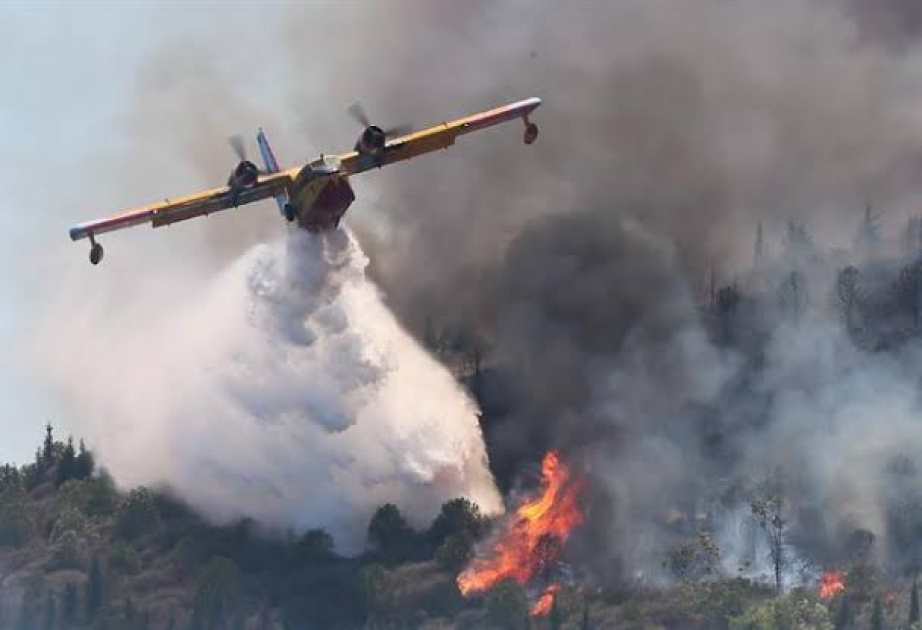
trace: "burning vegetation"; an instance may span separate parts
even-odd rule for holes
[[[830,600],[838,594],[845,590],[844,573],[841,571],[834,570],[823,573],[819,581],[818,592],[819,597],[824,600]]]
[[[573,529],[583,522],[584,516],[577,501],[585,485],[585,479],[575,473],[556,451],[550,451],[544,457],[541,469],[541,492],[524,500],[501,526],[501,530],[491,542],[487,553],[474,559],[456,580],[462,595],[469,596],[485,592],[501,581],[510,578],[523,585],[528,585],[534,581],[550,581],[531,608],[531,615],[543,615],[549,612],[561,584],[551,581],[554,566],[559,558],[563,546]]]

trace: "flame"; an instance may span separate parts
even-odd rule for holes
[[[555,451],[550,451],[543,458],[541,476],[542,488],[540,494],[522,503],[517,509],[493,544],[488,556],[475,558],[456,580],[462,595],[468,596],[486,591],[502,580],[511,578],[524,585],[545,571],[556,559],[574,527],[582,523],[584,518],[577,501],[586,481],[580,477],[574,477],[569,467]],[[559,585],[554,584],[547,589],[532,609],[533,614],[544,614],[550,607]]]
[[[543,616],[548,614],[552,607],[557,594],[561,587],[559,583],[554,583],[549,586],[539,597],[530,610],[530,616]]]
[[[820,579],[818,592],[821,599],[826,600],[832,599],[836,595],[845,590],[844,573],[841,571],[832,570],[824,573]]]

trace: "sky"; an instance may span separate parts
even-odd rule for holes
[[[147,52],[158,35],[155,29],[144,27],[148,13],[144,8],[127,11],[104,8],[7,3],[0,7],[0,134],[0,224],[8,245],[1,250],[0,337],[7,350],[0,361],[0,461],[24,461],[40,438],[42,424],[48,421],[59,422],[57,407],[35,379],[23,373],[14,347],[24,336],[31,314],[23,305],[29,289],[23,285],[22,267],[43,253],[27,246],[40,232],[54,233],[62,246],[66,244],[66,230],[53,206],[69,203],[67,190],[81,174],[75,167],[91,153],[104,150],[117,142],[115,127],[131,86],[133,65]]]
[[[132,199],[109,172],[124,172],[130,168],[131,122],[128,117],[138,98],[139,69],[156,50],[208,26],[209,5],[184,10],[179,3],[159,6],[144,4],[13,2],[0,4],[0,164],[0,226],[7,242],[0,252],[0,341],[6,349],[0,361],[0,461],[27,461],[41,438],[43,424],[49,421],[68,430],[67,414],[35,374],[23,369],[20,349],[42,307],[40,292],[34,289],[32,273],[41,268],[46,282],[69,281],[68,273],[47,279],[47,267],[55,265],[85,265],[86,247],[69,242],[66,228],[75,221],[102,216],[124,205],[142,204],[150,199]],[[213,183],[192,175],[186,185],[201,186]],[[241,20],[254,17],[254,8],[236,10]],[[272,10],[259,13],[261,20],[274,20]],[[93,280],[85,271],[80,280]]]

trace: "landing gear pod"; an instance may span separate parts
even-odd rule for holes
[[[91,239],[92,243],[89,255],[89,260],[91,264],[95,265],[99,264],[102,260],[104,255],[104,250],[101,244],[98,243]]]
[[[535,123],[527,122],[526,121],[523,136],[523,140],[525,144],[529,145],[535,142],[539,134],[538,126]]]

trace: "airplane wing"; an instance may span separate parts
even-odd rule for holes
[[[217,188],[136,208],[105,218],[78,224],[70,229],[70,238],[75,241],[85,238],[92,238],[97,235],[130,227],[149,223],[155,228],[262,200],[284,193],[286,187],[298,173],[299,167],[289,170],[260,176],[254,185],[238,191],[234,200],[228,187]]]
[[[387,141],[379,155],[364,155],[356,151],[340,155],[341,168],[346,174],[351,175],[412,158],[425,153],[447,148],[452,145],[458,136],[490,127],[517,118],[527,119],[528,115],[543,102],[540,98],[535,97],[448,122],[443,123]],[[526,135],[526,142],[534,141],[533,135],[530,141]],[[531,133],[527,128],[526,134]]]

